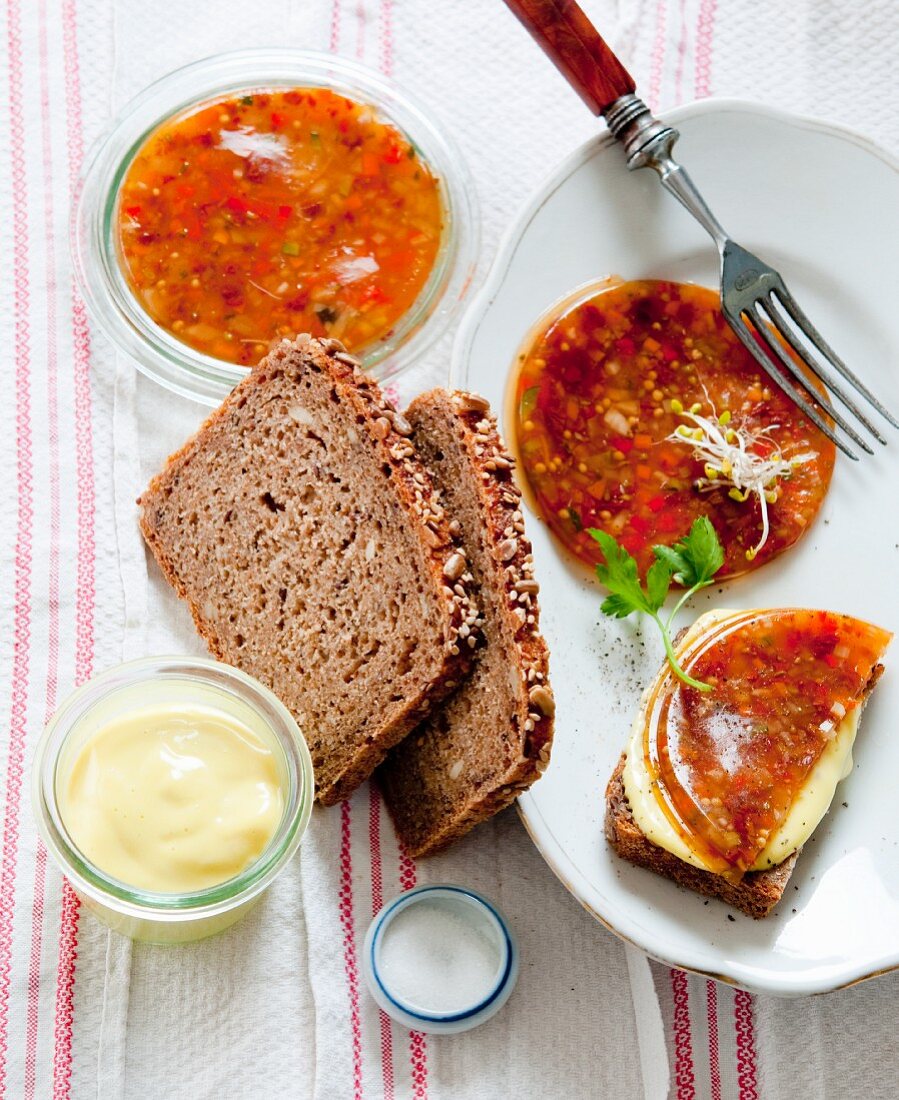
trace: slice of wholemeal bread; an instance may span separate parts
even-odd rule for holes
[[[411,429],[338,342],[299,337],[276,348],[251,372],[153,481],[139,500],[141,531],[169,581],[189,605],[198,630],[215,656],[244,670],[271,687],[298,719],[314,761],[318,799],[329,805],[348,795],[442,696],[455,687],[470,665],[471,645],[458,637],[461,630],[468,638],[478,616],[460,579],[448,584],[444,571],[457,555],[444,511],[409,440]]]
[[[670,879],[705,896],[717,898],[756,919],[764,918],[781,899],[801,849],[791,854],[779,864],[764,871],[747,872],[740,882],[733,883],[716,874],[697,868],[650,841],[641,830],[634,818],[624,789],[623,776],[626,757],[623,753],[606,789],[605,833],[610,844],[622,858]],[[872,671],[859,706],[864,707],[884,667],[878,664]]]
[[[416,857],[434,853],[504,807],[539,777],[549,761],[554,705],[547,677],[548,654],[538,630],[537,589],[529,544],[525,536],[518,489],[512,478],[513,462],[504,447],[486,401],[474,395],[435,390],[416,399],[407,411],[416,447],[431,471],[448,511],[459,526],[478,593],[484,640],[469,678],[404,741],[393,750],[378,774],[399,835],[408,852]],[[460,575],[465,566],[460,557],[455,569]]]

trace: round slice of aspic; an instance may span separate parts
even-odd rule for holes
[[[749,870],[764,869],[800,847],[827,809],[854,738],[861,707],[883,668],[878,664],[892,638],[891,632],[852,617],[825,611],[789,608],[710,614],[702,617],[679,641],[677,656],[690,676],[710,686],[706,692],[683,684],[666,664],[648,692],[641,710],[642,768],[655,804],[648,816],[661,815],[694,864],[736,883]],[[818,813],[802,814],[808,833],[800,837],[790,823],[791,811],[821,762],[829,763],[835,777]]]

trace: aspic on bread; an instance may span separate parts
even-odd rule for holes
[[[739,883],[732,883],[720,876],[694,866],[649,840],[634,819],[622,781],[626,758],[623,754],[606,788],[605,834],[610,844],[620,857],[638,866],[645,868],[703,895],[716,898],[755,918],[765,917],[780,900],[794,868],[799,853],[795,852],[778,865],[768,870],[748,873]]]
[[[313,757],[318,800],[328,805],[344,798],[368,776],[383,758],[467,674],[476,638],[477,616],[447,515],[410,440],[411,426],[338,343],[302,336],[271,351],[151,482],[139,500],[141,532],[169,582],[189,606],[197,628],[213,655],[248,672],[272,688],[299,721]]]
[[[549,760],[555,706],[548,679],[548,651],[539,630],[537,590],[530,545],[525,534],[520,494],[512,476],[513,462],[503,443],[486,400],[476,395],[437,389],[415,399],[407,411],[414,444],[430,471],[465,546],[483,620],[483,643],[476,651],[474,667],[462,684],[392,751],[378,772],[388,806],[404,846],[414,857],[433,854],[512,802],[541,775]]]
[[[891,638],[888,632],[845,616],[798,608],[755,612],[710,611],[674,641],[678,659],[697,654],[719,677],[708,696],[680,685],[666,665],[646,691],[633,724],[630,741],[606,788],[605,832],[609,843],[621,857],[702,894],[716,897],[755,918],[765,917],[781,898],[801,849],[830,806],[838,782],[851,770],[852,751],[861,713],[883,669],[879,661]],[[786,642],[805,649],[802,658],[795,657],[770,630],[778,615],[787,623]],[[725,643],[744,665],[745,683],[732,686],[742,675],[723,659]],[[820,624],[821,636],[802,635],[802,622]],[[808,693],[805,707],[793,701],[802,685]],[[753,829],[749,822],[768,814],[767,827]],[[796,666],[797,684],[790,684],[790,665]],[[694,769],[693,786],[679,784]],[[721,691],[721,701],[713,702],[716,688]],[[667,730],[662,751],[660,730]],[[685,743],[676,729],[687,730]],[[840,688],[830,689],[839,676]],[[749,630],[757,631],[750,645]]]

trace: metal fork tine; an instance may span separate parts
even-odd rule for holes
[[[764,315],[756,301],[756,310],[749,315],[767,349],[771,354],[803,387],[814,400],[820,400],[820,396],[815,391],[810,381],[771,333]],[[848,436],[868,454],[874,454],[873,450],[867,442],[841,414],[830,405],[827,413]],[[822,375],[819,368],[811,362],[810,368],[823,384],[829,385],[827,377]]]
[[[794,335],[791,325],[786,323],[779,307],[774,301],[772,293],[764,302],[765,309],[779,334],[787,341],[793,350],[824,385],[830,393],[838,399],[879,443],[886,445],[887,441],[843,389],[817,361],[810,355],[808,351]]]
[[[843,362],[823,338],[795,301],[785,285],[782,284],[772,290],[798,328],[846,381],[870,402],[875,409],[893,426],[899,428],[899,422]]]
[[[728,312],[727,319],[733,330],[745,347],[772,379],[782,388],[813,423],[850,459],[858,461],[858,457],[836,434],[817,410],[813,407],[800,390],[789,381],[777,368],[772,360],[762,351],[742,317]]]

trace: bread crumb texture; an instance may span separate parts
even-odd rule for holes
[[[278,347],[251,372],[152,482],[139,501],[141,531],[169,582],[188,603],[198,629],[214,656],[255,676],[277,694],[297,718],[313,757],[318,799],[329,804],[347,796],[440,699],[457,685],[470,664],[478,615],[461,575],[450,583],[458,551],[430,477],[410,443],[411,426],[337,342],[301,337]]]

